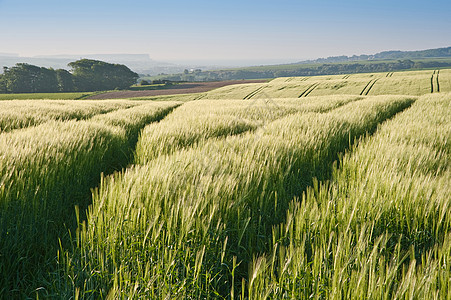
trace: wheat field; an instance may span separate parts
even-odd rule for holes
[[[266,83],[229,86],[201,94],[118,100],[0,100],[0,298],[129,299],[451,299],[451,232],[450,203],[451,71],[447,69],[405,72],[278,78]]]

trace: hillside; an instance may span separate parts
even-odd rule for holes
[[[415,70],[441,68],[451,67],[451,47],[445,48],[433,49],[418,51],[388,51],[377,53],[373,55],[345,56],[339,56],[319,59],[290,64],[270,65],[240,68],[227,69],[207,71],[202,72],[198,70],[187,74],[177,74],[151,77],[152,80],[159,79],[163,79],[177,81],[212,81],[223,80],[254,79],[271,78],[297,76],[312,76],[380,72],[390,72],[406,70]]]
[[[342,56],[336,56],[325,58],[321,58],[313,60],[302,61],[298,63],[332,63],[354,61],[381,60],[396,60],[428,58],[451,57],[451,47],[444,48],[440,48],[423,50],[415,51],[385,51],[370,55],[362,54],[364,55]]]

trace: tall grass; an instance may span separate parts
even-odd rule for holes
[[[48,100],[52,99],[57,100],[73,100],[82,99],[94,94],[94,92],[76,92],[74,93],[32,93],[10,94],[0,94],[0,100],[28,100],[32,99],[37,100]]]
[[[72,252],[66,252],[62,259],[65,269],[59,274],[67,279],[58,289],[64,297],[78,295],[86,298],[111,297],[154,298],[203,298],[230,297],[247,294],[247,286],[253,286],[254,278],[247,278],[247,267],[254,257],[270,249],[272,226],[284,220],[289,201],[311,183],[314,177],[327,173],[339,152],[344,151],[354,138],[375,130],[378,124],[411,104],[413,99],[402,97],[378,97],[353,102],[326,113],[299,112],[281,118],[268,124],[265,129],[219,140],[211,140],[192,148],[159,157],[144,165],[131,168],[124,173],[105,178],[93,195],[93,205],[88,214],[88,222],[80,224],[77,242]]]
[[[430,79],[433,72],[432,69],[428,71],[397,72],[395,72],[393,76],[380,78],[371,90],[369,95],[390,94],[397,94],[420,95],[424,95],[430,93],[431,89],[431,83]]]
[[[54,266],[59,238],[67,234],[67,230],[75,225],[74,205],[86,207],[90,194],[90,188],[95,187],[99,181],[101,172],[111,172],[125,167],[131,158],[126,156],[130,151],[130,136],[136,137],[140,129],[148,122],[157,121],[178,104],[167,102],[143,105],[139,109],[131,108],[96,117],[88,121],[50,121],[35,127],[18,130],[0,135],[0,290],[0,297],[10,298],[15,297],[20,298],[28,296],[45,273]],[[118,114],[124,119],[120,121]]]
[[[182,149],[204,143],[211,138],[240,134],[260,128],[279,118],[292,114],[302,112],[325,112],[354,101],[361,99],[361,97],[351,96],[336,96],[325,98],[313,98],[303,101],[296,99],[279,99],[275,101],[265,98],[250,101],[234,100],[200,100],[187,103],[177,109],[162,122],[147,126],[143,132],[136,149],[136,163],[144,164],[159,156],[170,154]]]
[[[439,81],[440,91],[445,92],[450,92],[451,90],[451,69],[442,69],[440,70]]]
[[[331,183],[314,184],[301,198],[293,201],[287,214],[286,221],[273,229],[271,254],[255,258],[249,270],[249,294],[251,299],[319,299],[450,299],[451,275],[449,263],[451,259],[451,235],[450,198],[451,172],[449,162],[450,153],[451,121],[449,115],[451,94],[421,97],[412,107],[382,126],[375,136],[366,138],[355,150],[344,157],[340,169],[336,169]]]
[[[88,119],[97,114],[104,114],[119,109],[129,108],[138,105],[142,105],[144,102],[123,100],[93,101],[86,101],[80,100],[76,101],[40,100],[25,100],[13,101],[0,101],[0,131],[10,131],[14,129],[25,128],[25,127],[38,125],[51,120],[58,120],[62,121],[74,119],[79,120]]]

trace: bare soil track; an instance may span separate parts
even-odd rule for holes
[[[144,97],[164,95],[186,94],[191,93],[197,93],[206,92],[218,88],[230,85],[238,84],[251,83],[262,83],[267,81],[265,80],[233,80],[229,81],[209,82],[204,82],[188,83],[178,84],[168,88],[157,90],[129,91],[120,91],[108,92],[91,96],[86,99],[119,99],[123,98]]]

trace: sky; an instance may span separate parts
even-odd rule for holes
[[[70,54],[115,54],[120,53],[149,54],[152,59],[163,61],[269,60],[291,61],[341,55],[372,54],[387,50],[418,50],[451,46],[451,1],[381,0],[377,1],[357,0],[332,1],[328,0],[304,0],[255,1],[241,0],[215,1],[211,0],[171,1],[136,0],[132,1],[100,0],[0,0],[0,53],[14,53],[24,56]]]

